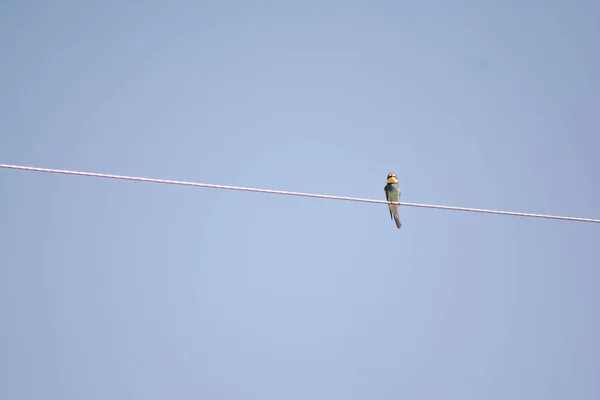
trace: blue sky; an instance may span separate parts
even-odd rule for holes
[[[0,170],[0,399],[392,399],[597,399],[600,395],[600,336],[598,239],[598,225],[401,207],[402,229],[397,231],[385,205],[345,202]],[[386,173],[396,171],[403,187],[403,201],[600,218],[599,170],[600,88],[599,5],[593,1],[496,3],[390,2],[306,5],[181,2],[40,2],[23,0],[0,4],[0,163],[383,199]]]

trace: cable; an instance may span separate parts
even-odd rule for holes
[[[397,204],[383,200],[316,194],[286,191],[241,187],[211,184],[148,178],[75,171],[44,168],[4,164],[0,164],[0,168],[50,173],[93,177],[133,181],[200,187],[209,188],[263,193],[281,195],[286,195],[336,200],[383,204]],[[399,205],[413,207],[483,213],[527,217],[594,223],[600,223],[600,219],[583,218],[549,215],[504,211],[481,209],[464,207],[446,206],[414,203],[400,202]]]

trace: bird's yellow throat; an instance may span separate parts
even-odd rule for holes
[[[387,179],[387,183],[389,184],[393,184],[398,183],[398,181],[395,177],[391,177]]]

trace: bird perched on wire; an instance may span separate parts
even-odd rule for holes
[[[401,187],[395,173],[391,171],[387,176],[387,183],[384,188],[387,201],[396,202],[400,203],[401,191]],[[402,225],[398,213],[399,205],[395,204],[388,204],[391,219],[395,219],[394,220],[398,229],[400,229]]]

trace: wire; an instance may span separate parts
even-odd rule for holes
[[[403,206],[414,207],[471,212],[516,216],[581,222],[596,223],[600,223],[600,219],[572,217],[515,212],[472,208],[414,203],[400,202],[399,203],[382,200],[360,198],[297,192],[253,188],[211,184],[181,181],[138,177],[117,175],[76,171],[45,168],[4,164],[0,164],[0,168],[18,170],[82,176],[102,178],[155,183],[198,187],[263,193],[281,195],[285,195],[326,199],[368,203],[387,204],[398,204]]]

